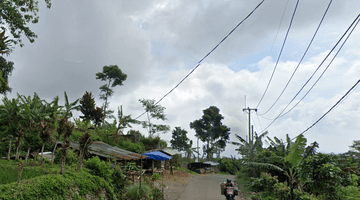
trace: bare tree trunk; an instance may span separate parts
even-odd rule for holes
[[[28,148],[26,157],[25,160],[25,164],[27,162],[29,155],[31,147],[29,143],[28,146]]]
[[[41,164],[44,164],[43,154],[44,148],[45,143],[43,143],[41,151]]]
[[[19,163],[18,166],[19,173],[18,178],[18,184],[20,184],[21,180],[21,176],[23,171],[23,167],[24,163]]]
[[[53,164],[54,160],[54,156],[56,149],[58,141],[56,139],[56,142],[53,150],[52,155],[51,163]]]
[[[8,156],[7,154],[7,159],[10,160],[11,146],[11,141],[12,143],[11,137],[9,143]]]
[[[78,169],[79,170],[81,170],[83,166],[84,152],[82,148],[80,148],[79,158]]]
[[[19,158],[19,149],[20,145],[18,145],[16,149],[15,161],[16,160],[20,159]]]

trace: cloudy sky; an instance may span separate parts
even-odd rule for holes
[[[98,107],[103,103],[99,98],[99,87],[105,83],[95,79],[95,74],[101,71],[104,65],[118,65],[128,77],[123,86],[113,88],[115,92],[110,101],[110,108],[116,110],[121,104],[125,115],[138,116],[144,111],[138,100],[142,98],[159,100],[186,76],[208,52],[212,49],[241,21],[262,1],[199,0],[195,1],[183,0],[91,1],[79,1],[64,0],[52,2],[52,9],[46,9],[44,3],[40,1],[39,23],[30,27],[39,36],[33,44],[26,42],[24,47],[16,46],[13,53],[5,59],[15,62],[15,69],[9,80],[13,91],[8,97],[16,97],[16,93],[28,96],[35,92],[42,98],[49,101],[58,95],[63,103],[65,90],[71,101],[82,97],[86,90],[94,94]],[[235,133],[246,138],[247,132],[247,114],[242,111],[243,107],[258,108],[258,114],[252,113],[252,123],[256,132],[261,133],[295,96],[357,16],[359,12],[360,2],[355,0],[333,0],[325,18],[305,57],[282,96],[274,104],[297,66],[317,28],[330,0],[304,0],[299,3],[278,64],[276,64],[296,4],[296,0],[265,0],[263,4],[246,20],[178,87],[158,104],[166,108],[167,119],[164,123],[170,125],[172,130],[178,126],[188,131],[189,138],[195,141],[194,130],[189,128],[189,123],[202,117],[202,110],[212,106],[217,106],[224,117],[223,123],[231,128],[231,140],[236,142]],[[322,77],[309,93],[292,111],[278,119],[267,128],[269,137],[277,137],[284,140],[287,133],[292,138],[307,129],[327,111],[359,80],[360,68],[359,49],[360,27],[357,27]],[[359,132],[360,128],[360,90],[355,88],[348,97],[323,119],[305,134],[309,144],[315,141],[319,143],[321,152],[333,152],[338,153],[347,151],[353,140],[360,140]],[[315,82],[328,65],[333,52],[287,110],[297,103]],[[235,146],[228,145],[223,155],[227,156],[236,155]],[[171,132],[159,135],[166,141],[171,141]],[[276,68],[267,91],[263,96],[275,66]],[[146,130],[136,127],[145,135]],[[146,120],[144,115],[138,120]]]

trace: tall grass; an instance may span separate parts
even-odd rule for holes
[[[19,172],[17,168],[9,166],[3,166],[5,165],[1,166],[0,175],[0,184],[6,184],[19,181],[18,180],[18,176]],[[31,179],[32,178],[44,175],[44,173],[39,171],[37,171],[31,168],[24,168],[24,169],[22,173],[21,180]]]

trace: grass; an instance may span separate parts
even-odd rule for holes
[[[58,174],[60,171],[60,166],[55,164],[51,165],[50,163],[46,163],[42,165],[37,161],[30,159],[24,166],[21,178],[22,181],[49,174]],[[18,165],[19,161],[7,160],[0,160],[0,185],[2,184],[6,184],[19,181],[18,180],[18,176],[19,172],[18,169]],[[66,171],[75,171],[76,167],[77,166],[66,166]]]

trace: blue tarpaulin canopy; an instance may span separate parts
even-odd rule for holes
[[[155,151],[146,153],[142,154],[149,157],[147,159],[159,160],[159,161],[172,159],[172,157],[165,154],[159,151]]]

